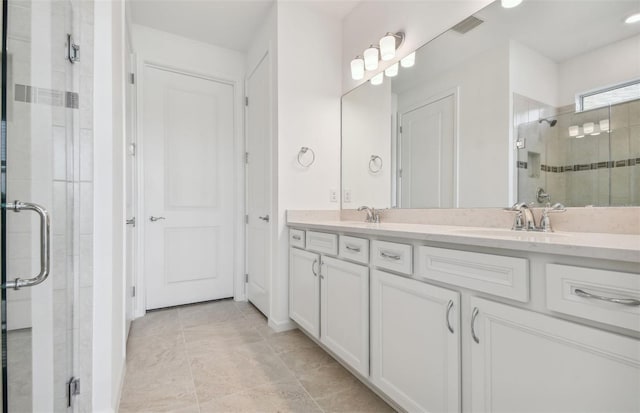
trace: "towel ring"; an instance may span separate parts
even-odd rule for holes
[[[381,157],[377,155],[371,155],[371,157],[369,163],[369,171],[373,173],[377,173],[381,171],[383,167],[383,162]]]
[[[307,147],[301,147],[297,157],[297,161],[301,166],[306,168],[310,166],[314,163],[315,159],[315,153],[311,148]],[[311,159],[308,163],[303,162],[302,157],[308,152],[312,153],[311,154]]]

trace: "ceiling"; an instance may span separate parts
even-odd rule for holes
[[[269,11],[275,0],[130,0],[131,19],[132,23],[146,26],[195,40],[242,52],[247,50],[255,34],[267,16]],[[306,3],[309,7],[339,19],[343,18],[358,4],[359,0],[288,0]]]

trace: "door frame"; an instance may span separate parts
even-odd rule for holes
[[[234,301],[246,301],[246,295],[244,285],[245,244],[244,225],[244,155],[245,149],[243,115],[243,72],[237,77],[233,78],[215,73],[202,73],[160,62],[140,56],[136,63],[136,113],[135,126],[137,142],[136,157],[137,184],[138,188],[136,200],[136,216],[140,226],[138,235],[136,253],[136,271],[134,283],[136,287],[136,297],[134,297],[134,317],[143,317],[146,312],[146,291],[144,255],[145,237],[144,225],[146,225],[144,191],[144,126],[141,114],[144,108],[144,69],[148,67],[220,83],[231,86],[233,91],[233,130],[234,164],[233,181],[236,193],[233,198],[234,220],[234,257],[233,261]]]
[[[459,167],[459,124],[460,118],[459,114],[460,106],[460,87],[456,86],[432,95],[418,102],[403,108],[398,107],[397,124],[395,129],[396,133],[396,137],[395,148],[391,148],[396,151],[395,167],[392,172],[396,190],[395,193],[397,206],[401,208],[401,186],[399,183],[398,168],[402,167],[401,157],[402,153],[402,146],[400,136],[400,129],[402,125],[404,115],[417,109],[434,103],[453,95],[454,104],[453,117],[454,117],[453,124],[454,129],[453,134],[453,160],[454,168],[453,175],[454,188],[453,195],[454,193],[453,208],[459,208]]]

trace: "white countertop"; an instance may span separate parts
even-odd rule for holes
[[[518,231],[494,228],[415,224],[383,222],[377,224],[352,221],[305,219],[299,218],[286,221],[289,226],[320,230],[412,239],[417,240],[457,244],[532,252],[604,259],[640,263],[640,235],[613,234],[574,232],[557,232],[549,233]]]

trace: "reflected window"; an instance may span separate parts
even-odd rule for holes
[[[578,95],[576,111],[584,111],[608,106],[637,99],[640,99],[640,79],[634,81],[599,90]]]

